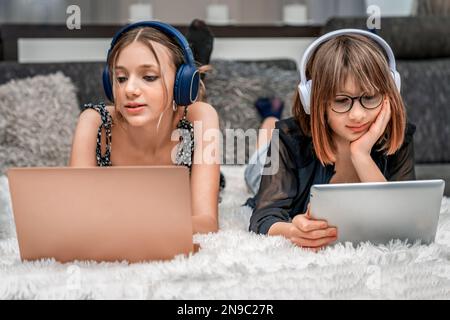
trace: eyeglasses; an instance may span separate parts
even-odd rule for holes
[[[377,93],[373,95],[364,94],[360,96],[353,97],[346,95],[337,95],[331,104],[331,108],[334,112],[341,113],[345,113],[349,111],[353,106],[355,100],[359,100],[360,104],[366,109],[374,109],[380,106],[383,99],[383,94]]]

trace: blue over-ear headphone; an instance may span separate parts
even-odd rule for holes
[[[107,60],[113,48],[122,35],[132,29],[140,27],[149,27],[154,28],[162,32],[171,38],[175,39],[179,46],[181,47],[185,61],[177,70],[174,85],[174,99],[176,104],[182,106],[186,106],[195,102],[198,96],[199,84],[199,74],[192,52],[186,39],[179,31],[170,25],[164,23],[153,21],[143,21],[128,25],[121,29],[113,38],[107,54]],[[103,73],[103,85],[105,94],[110,101],[114,101],[112,86],[108,65],[106,64]]]
[[[368,31],[357,29],[342,29],[327,33],[314,41],[306,50],[302,58],[300,65],[300,83],[298,87],[299,94],[305,113],[310,115],[310,106],[312,85],[312,81],[306,78],[306,67],[309,60],[318,46],[329,39],[346,34],[360,34],[370,38],[377,42],[385,51],[388,57],[388,62],[390,70],[397,88],[400,92],[401,82],[400,74],[396,70],[396,64],[394,55],[392,50],[385,40],[379,36]]]

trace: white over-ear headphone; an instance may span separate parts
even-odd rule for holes
[[[305,113],[310,115],[310,105],[311,97],[312,81],[306,78],[306,67],[309,60],[318,46],[329,39],[345,34],[360,34],[369,37],[378,43],[385,51],[388,57],[388,62],[390,70],[397,88],[400,93],[401,81],[400,75],[396,70],[396,64],[394,55],[392,50],[385,40],[379,36],[368,31],[357,29],[342,29],[327,33],[314,41],[306,50],[302,58],[300,65],[300,83],[298,87],[300,97]]]

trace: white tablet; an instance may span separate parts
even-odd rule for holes
[[[429,244],[434,241],[439,217],[442,198],[445,184],[444,180],[418,180],[414,181],[368,183],[335,184],[313,185],[310,190],[311,216],[315,219],[327,220],[329,225],[338,227],[338,238],[336,242],[351,242],[355,244],[362,242],[369,241],[375,244],[385,244],[394,238],[413,243],[418,240],[423,244]]]

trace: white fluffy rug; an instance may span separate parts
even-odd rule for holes
[[[201,244],[202,250],[189,257],[177,257],[172,261],[128,265],[124,263],[93,263],[83,262],[68,264],[61,264],[51,260],[24,263],[20,261],[18,246],[11,217],[10,202],[6,178],[0,176],[0,299],[207,299],[450,299],[450,199],[443,199],[436,243],[429,246],[408,246],[399,242],[384,246],[362,245],[355,249],[350,246],[337,245],[315,254],[294,246],[281,237],[269,237],[252,234],[247,231],[250,213],[248,209],[240,206],[248,196],[243,179],[243,167],[225,167],[221,169],[226,176],[227,184],[220,207],[220,233],[195,236],[195,241]]]

